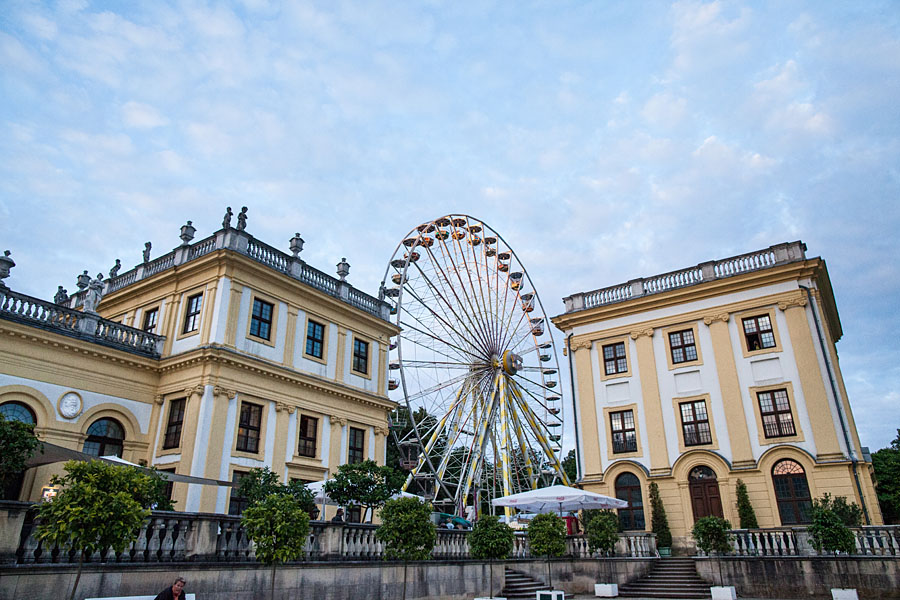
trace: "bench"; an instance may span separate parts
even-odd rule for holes
[[[156,594],[151,595],[131,596],[98,597],[100,598],[87,598],[84,600],[153,600],[156,598]],[[196,600],[194,593],[189,593],[185,595],[185,600]]]

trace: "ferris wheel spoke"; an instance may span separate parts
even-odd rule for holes
[[[399,323],[404,326],[406,330],[413,331],[430,340],[437,343],[442,347],[447,347],[460,353],[460,355],[466,355],[471,360],[477,360],[480,358],[477,354],[458,345],[452,344],[445,339],[423,330],[405,321]],[[408,340],[415,345],[424,348],[441,355],[449,359],[456,359],[461,362],[464,360],[465,356],[454,357],[447,353],[440,350],[433,344],[425,345],[418,340],[414,339],[407,335],[401,334],[401,338]],[[425,326],[425,325],[418,321],[419,325]]]
[[[431,314],[441,326],[442,329],[456,341],[460,345],[466,344],[466,337],[459,331],[435,312],[429,308]],[[419,316],[407,311],[414,319],[427,329],[428,325],[422,322]],[[473,350],[477,351],[478,349],[470,340],[468,343],[472,348]],[[411,292],[409,293],[421,303],[421,299]]]
[[[478,292],[480,292],[481,302],[479,302],[478,294],[473,294],[475,302],[479,307],[479,311],[486,316],[488,313],[486,300],[485,299],[482,279],[480,271],[480,264],[477,257],[476,246],[470,243],[467,244],[467,249],[462,248],[462,240],[456,240],[460,248],[461,253],[470,255],[475,268],[473,269],[466,269],[467,276],[469,280],[470,287],[474,290],[476,285],[472,280],[472,271],[474,270],[478,284]],[[491,350],[494,351],[493,344],[497,342],[490,337],[490,328],[488,323],[485,323],[486,328],[485,332],[488,337],[489,344],[492,345]]]

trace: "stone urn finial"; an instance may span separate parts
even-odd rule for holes
[[[91,279],[86,269],[82,274],[78,275],[76,284],[79,289],[82,290],[86,289],[90,283]]]
[[[337,273],[341,281],[345,281],[350,269],[350,264],[345,261],[348,260],[344,257],[341,262],[337,264]]]
[[[3,256],[0,256],[0,289],[8,289],[2,280],[9,277],[11,268],[15,266],[15,262],[10,257],[10,251],[6,250]]]
[[[181,227],[181,232],[180,237],[182,240],[182,245],[188,245],[193,238],[196,231],[196,228],[192,226],[192,223],[189,219],[186,224]]]
[[[294,257],[298,258],[300,253],[303,249],[304,241],[300,236],[298,231],[290,240],[290,244],[289,248],[292,252]]]

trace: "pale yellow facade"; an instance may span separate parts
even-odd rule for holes
[[[90,426],[102,417],[112,419],[124,429],[123,459],[194,477],[228,481],[254,467],[268,467],[287,480],[324,480],[349,460],[372,459],[383,465],[390,410],[395,406],[387,397],[387,352],[396,328],[388,322],[388,305],[353,288],[349,283],[312,269],[298,258],[260,243],[245,232],[227,227],[194,244],[188,243],[105,282],[105,293],[97,308],[100,326],[122,324],[115,335],[130,340],[154,320],[159,352],[134,352],[124,343],[111,343],[97,336],[62,331],[52,316],[39,320],[8,310],[0,311],[0,410],[8,402],[26,406],[34,416],[37,434],[44,441],[75,450],[84,450]],[[176,483],[172,489],[177,511],[228,512],[232,490],[224,486]],[[61,466],[57,463],[28,470],[20,498],[35,500]],[[67,301],[74,308],[82,308],[83,293]],[[53,303],[45,303],[44,314],[52,315]]]
[[[737,528],[736,485],[740,478],[746,485],[761,528],[802,525],[803,504],[828,492],[864,506],[870,524],[883,523],[872,483],[871,464],[859,441],[834,346],[843,334],[824,260],[805,257],[805,244],[794,242],[735,257],[565,298],[567,312],[552,319],[565,334],[572,367],[578,437],[579,483],[587,490],[613,495],[637,492],[625,483],[637,481],[643,515],[629,515],[634,526],[650,529],[649,484],[657,482],[677,548],[688,544],[695,517],[720,513]],[[627,364],[607,361],[621,355]]]

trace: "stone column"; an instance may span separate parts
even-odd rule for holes
[[[653,327],[630,332],[631,339],[635,341],[638,368],[639,370],[648,441],[653,439],[653,443],[648,443],[651,469],[651,475],[665,475],[669,473],[671,468],[669,461],[657,374],[652,339],[654,332]]]
[[[824,377],[828,376],[816,352],[813,337],[806,314],[807,298],[800,296],[778,303],[778,306],[784,313],[799,375],[803,395],[812,428],[818,461],[838,460],[844,458],[838,439],[838,426],[832,412],[833,402],[826,388]]]
[[[597,403],[594,390],[591,357],[592,340],[575,340],[571,345],[570,349],[574,356],[576,382],[578,393],[579,416],[581,424],[581,448],[584,460],[582,480],[599,480],[602,475],[602,467],[599,437]]]
[[[217,518],[195,518],[191,520],[185,541],[185,553],[187,561],[202,562],[210,562],[215,561],[216,556],[219,525]]]
[[[723,312],[704,317],[703,321],[709,327],[722,400],[731,447],[733,468],[752,468],[756,464],[752,452],[744,408],[743,398],[734,357],[734,350],[728,328],[729,313]]]

